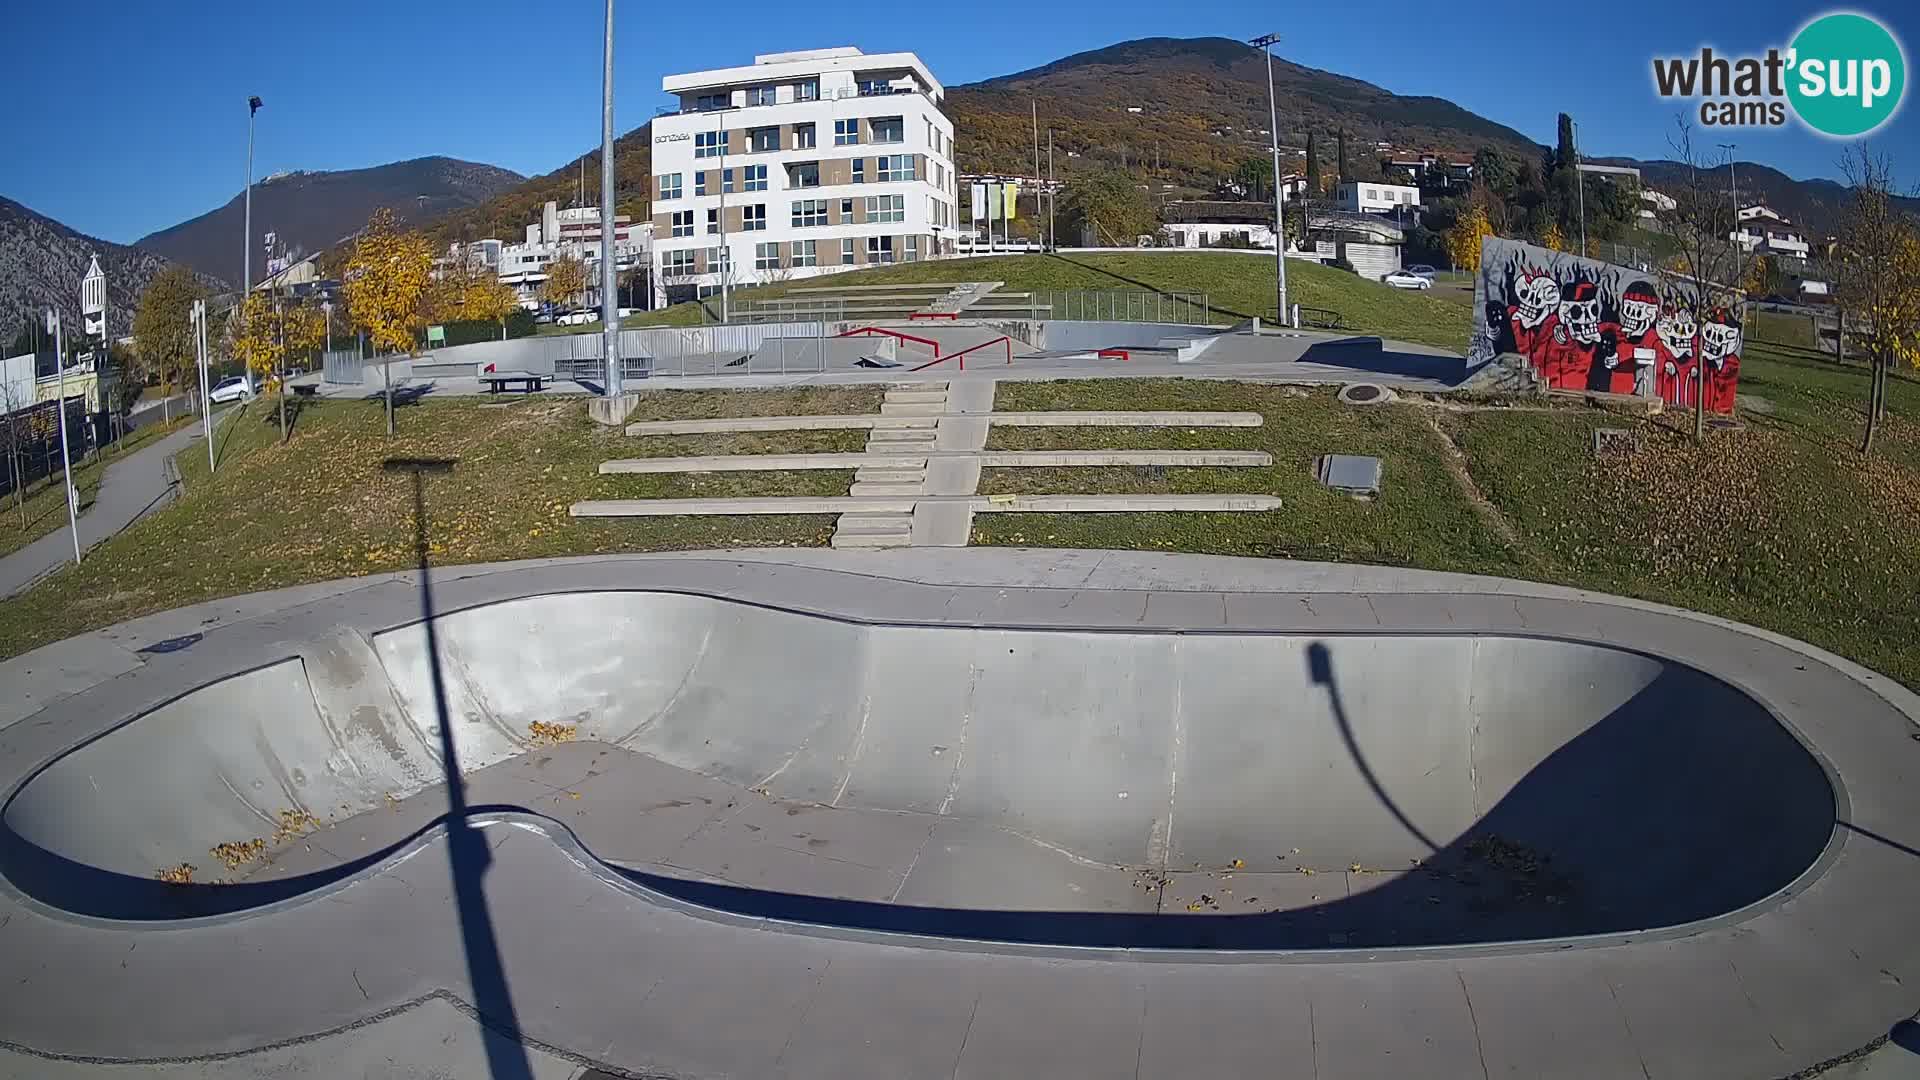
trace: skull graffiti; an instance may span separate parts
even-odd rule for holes
[[[1599,340],[1600,302],[1597,288],[1591,282],[1577,282],[1563,297],[1558,308],[1560,324],[1568,329],[1569,336],[1575,341],[1585,344],[1595,343]]]
[[[1645,282],[1637,282],[1627,288],[1620,303],[1620,322],[1622,331],[1628,336],[1637,339],[1643,336],[1654,324],[1659,312],[1658,298],[1651,286]]]
[[[1668,352],[1676,358],[1683,358],[1692,355],[1696,325],[1692,314],[1687,310],[1669,308],[1658,318],[1657,331]]]
[[[1526,275],[1518,284],[1516,291],[1518,321],[1525,327],[1532,328],[1540,326],[1549,314],[1558,309],[1561,299],[1559,287],[1551,278],[1542,273],[1534,272]]]
[[[1740,331],[1732,322],[1731,317],[1723,310],[1716,310],[1700,328],[1702,359],[1717,369],[1723,365],[1727,357],[1738,352]]]

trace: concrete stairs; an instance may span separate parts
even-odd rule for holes
[[[892,421],[915,424],[910,427],[876,426],[870,432],[866,450],[869,454],[926,455],[934,451],[938,418],[947,411],[948,388],[945,383],[913,384],[887,389],[878,414]],[[840,515],[830,544],[836,548],[886,548],[911,546],[914,515],[890,512],[853,512]],[[924,493],[927,467],[924,455],[915,467],[902,467],[895,461],[886,466],[867,466],[856,470],[849,496],[917,496]]]

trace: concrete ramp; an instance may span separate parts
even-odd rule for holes
[[[685,594],[611,592],[527,596],[439,617],[436,658],[422,625],[363,638],[347,632],[284,661],[198,689],[64,755],[24,784],[4,809],[8,878],[55,906],[167,918],[155,872],[259,841],[285,896],[325,883],[381,852],[400,822],[431,822],[444,726],[481,801],[561,816],[588,848],[654,887],[718,907],[820,922],[1031,942],[1323,947],[1332,917],[1345,943],[1497,941],[1665,926],[1731,911],[1782,889],[1815,860],[1835,824],[1835,799],[1822,768],[1761,704],[1698,671],[1629,651],[1557,640],[1463,634],[1290,634],[1109,632],[861,624]],[[250,903],[245,887],[167,890],[218,906]],[[334,825],[313,843],[287,842],[288,817]],[[102,889],[74,868],[113,875],[120,888]],[[1233,920],[1168,919],[1196,912],[1247,915]]]

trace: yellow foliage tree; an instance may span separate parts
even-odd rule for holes
[[[520,307],[518,297],[512,288],[490,275],[478,274],[466,283],[461,298],[461,317],[467,320],[499,322],[502,336],[505,340],[505,319]]]
[[[427,323],[432,251],[425,237],[417,232],[400,230],[390,209],[377,210],[357,239],[345,266],[343,289],[353,325],[366,332],[376,352],[411,353],[415,347],[417,332]]]
[[[1549,223],[1541,238],[1541,245],[1555,252],[1560,252],[1566,249],[1564,237],[1557,223]]]
[[[1446,244],[1450,259],[1456,269],[1477,271],[1480,266],[1482,239],[1495,235],[1484,208],[1476,204],[1470,206],[1460,215],[1455,224],[1446,234]]]
[[[281,338],[271,299],[267,294],[255,292],[247,297],[229,324],[232,334],[231,350],[234,357],[260,385],[271,386],[280,361]]]
[[[1894,366],[1920,364],[1920,226],[1893,201],[1891,161],[1856,145],[1842,163],[1852,191],[1839,236],[1835,299],[1848,317],[1845,334],[1861,344],[1872,366],[1862,453],[1870,453],[1888,402],[1888,376]]]
[[[541,288],[542,299],[557,306],[569,306],[588,286],[586,266],[581,260],[570,256],[564,256],[550,263],[546,269],[547,277]]]

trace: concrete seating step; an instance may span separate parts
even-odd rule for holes
[[[925,416],[938,417],[946,411],[944,394],[940,400],[923,402],[895,402],[889,399],[881,404],[880,411],[882,416],[909,416],[918,417]]]
[[[881,484],[900,483],[918,484],[924,481],[927,471],[923,468],[905,468],[901,469],[883,468],[863,468],[855,471],[854,480],[856,484],[867,483],[877,483]]]
[[[830,539],[830,546],[837,549],[858,548],[898,548],[911,546],[912,541],[911,530],[905,532],[873,533],[844,533],[838,532]]]
[[[913,519],[911,514],[846,513],[838,519],[836,531],[843,534],[852,533],[885,534],[905,533],[910,531]]]
[[[883,407],[887,404],[943,404],[947,401],[948,393],[944,388],[931,390],[889,390],[885,393]]]
[[[850,486],[849,495],[856,497],[875,496],[912,496],[920,493],[923,486],[921,482],[864,482],[856,481]]]

